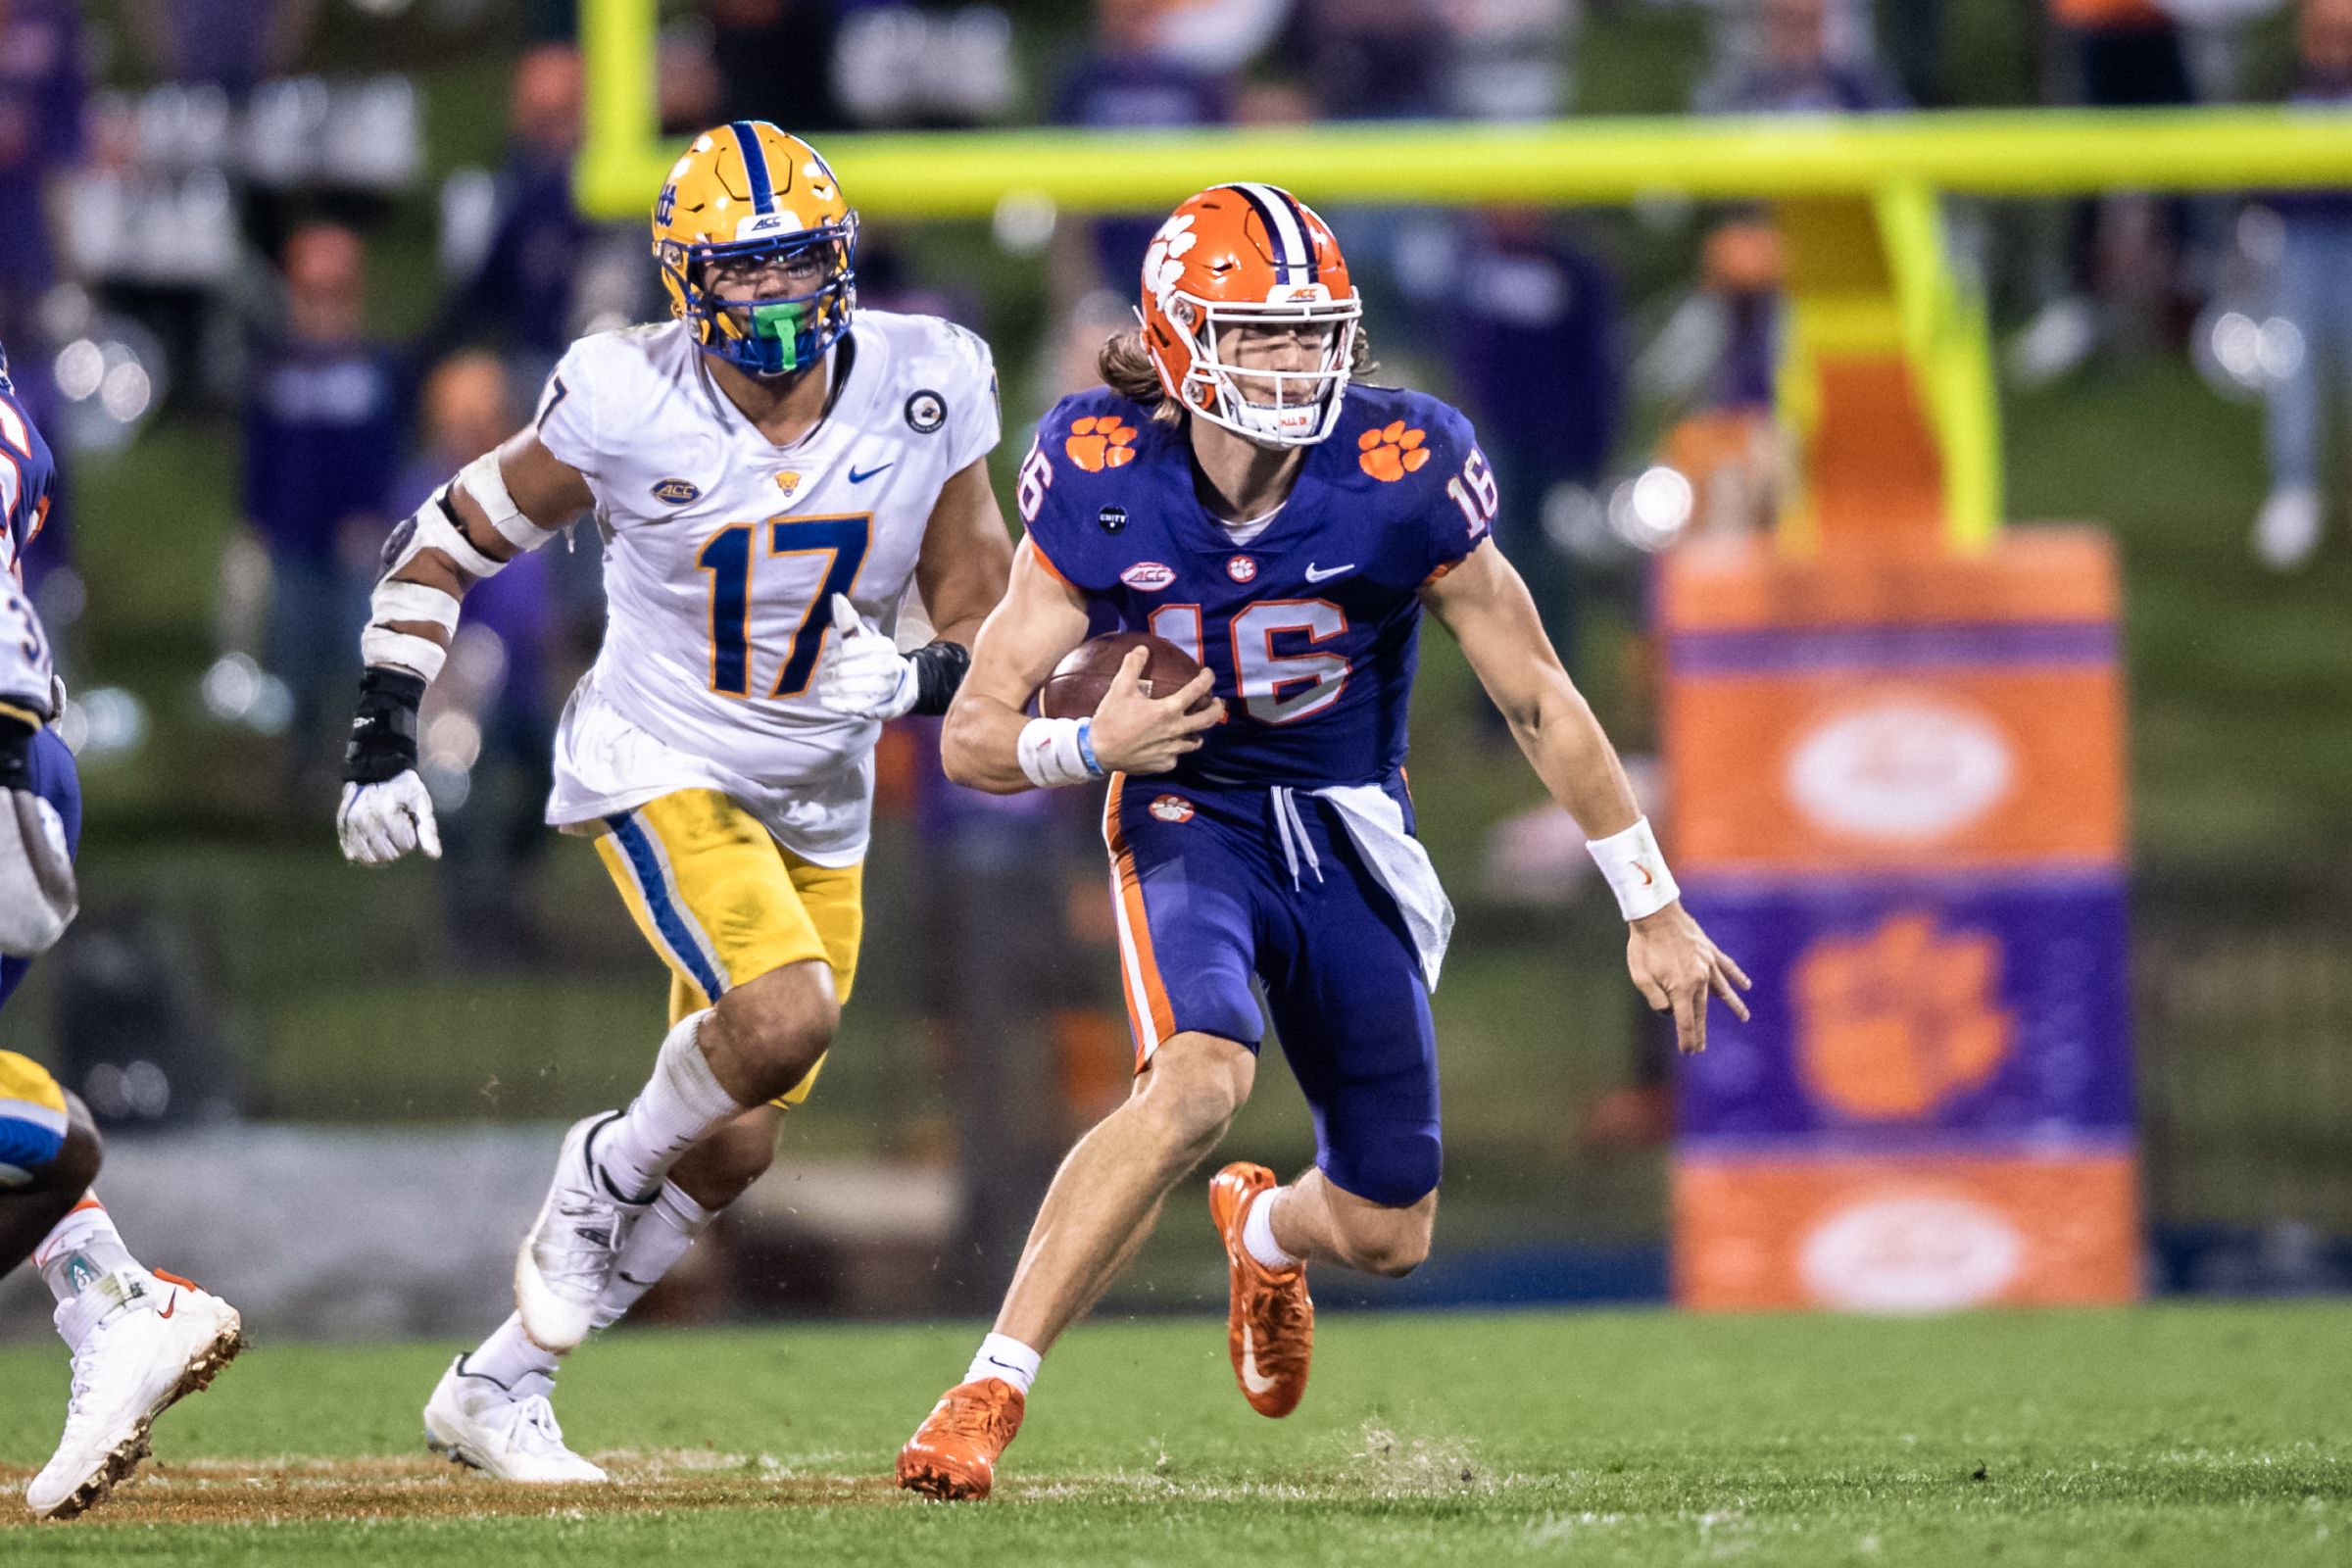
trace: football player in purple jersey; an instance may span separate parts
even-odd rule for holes
[[[1463,416],[1435,398],[1350,382],[1363,362],[1358,300],[1330,228],[1283,189],[1229,183],[1185,201],[1146,251],[1139,332],[1112,339],[1102,355],[1105,387],[1066,399],[1045,420],[1018,478],[1026,535],[1006,598],[987,621],[942,738],[950,777],[994,792],[1109,780],[1104,827],[1138,1064],[1132,1097],[1076,1145],[1047,1196],[993,1333],[900,1455],[900,1484],[937,1498],[985,1497],[1044,1350],[1108,1285],[1148,1233],[1169,1190],[1215,1147],[1250,1089],[1268,1017],[1315,1116],[1317,1163],[1290,1186],[1260,1165],[1232,1163],[1211,1181],[1210,1208],[1230,1260],[1229,1348],[1244,1395],[1261,1414],[1287,1415],[1304,1392],[1313,1335],[1307,1260],[1401,1276],[1428,1253],[1442,1159],[1431,1003],[1453,914],[1413,829],[1405,720],[1424,609],[1451,631],[1552,797],[1580,822],[1629,922],[1629,970],[1651,1006],[1672,1011],[1683,1050],[1703,1050],[1711,997],[1744,1019],[1744,975],[1688,913],[1612,747],[1551,650],[1522,580],[1492,543],[1495,483]],[[1092,634],[1143,629],[1183,648],[1206,667],[1183,691],[1144,694],[1137,649],[1091,718],[1028,717],[1029,698],[1062,658]]]

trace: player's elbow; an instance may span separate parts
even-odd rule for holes
[[[992,759],[987,743],[987,728],[976,703],[960,694],[950,706],[941,730],[941,766],[949,782],[989,793],[1010,795],[1030,786],[1016,765],[1006,769],[1000,759]]]

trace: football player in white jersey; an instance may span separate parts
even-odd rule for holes
[[[857,218],[816,150],[763,122],[735,122],[699,136],[673,168],[653,208],[653,247],[675,319],[583,338],[558,365],[532,424],[462,471],[392,535],[363,644],[365,672],[337,825],[347,857],[369,865],[439,848],[431,802],[416,770],[417,704],[445,657],[463,591],[592,506],[606,542],[607,627],[601,653],[563,714],[547,819],[594,841],[638,924],[671,970],[671,1026],[649,1083],[626,1109],[590,1115],[568,1131],[547,1200],[515,1261],[515,1314],[444,1375],[424,1412],[431,1445],[506,1480],[602,1480],[602,1471],[564,1446],[547,1399],[560,1356],[625,1312],[771,1160],[781,1108],[807,1097],[828,1048],[857,967],[875,742],[887,718],[944,710],[962,676],[973,635],[1007,584],[1011,545],[984,465],[1001,432],[991,354],[978,336],[935,318],[854,311]],[[895,632],[911,584],[937,638],[903,656]]]

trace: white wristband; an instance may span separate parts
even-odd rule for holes
[[[1038,788],[1052,788],[1086,782],[1100,775],[1088,766],[1088,754],[1083,740],[1087,719],[1039,717],[1028,720],[1020,733],[1017,745],[1018,761],[1026,777]]]
[[[1655,912],[1679,898],[1679,890],[1645,815],[1630,827],[1604,839],[1588,841],[1587,847],[1615,895],[1623,915],[1629,922]]]

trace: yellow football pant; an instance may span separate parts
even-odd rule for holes
[[[720,791],[694,789],[675,792],[608,818],[594,842],[642,933],[671,969],[671,1023],[713,1004],[730,989],[788,964],[821,959],[831,966],[838,998],[846,1004],[853,989],[862,926],[861,865],[834,868],[815,865],[782,847],[760,821]],[[774,1103],[787,1106],[804,1102],[821,1070],[821,1061]]]

